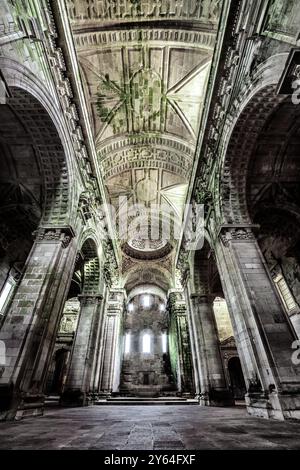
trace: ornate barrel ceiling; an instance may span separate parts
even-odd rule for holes
[[[145,209],[142,224],[147,232],[148,216],[152,204],[159,204],[170,209],[177,220],[181,219],[192,166],[211,60],[215,41],[221,1],[183,0],[92,0],[88,1],[68,0],[67,5],[80,66],[80,72],[96,144],[98,163],[103,176],[111,204],[120,211],[120,196],[129,204],[142,204]],[[168,283],[164,270],[172,277],[172,258],[176,241],[174,240],[133,238],[127,233],[119,240],[123,251],[123,272],[128,277],[128,270],[136,275],[130,276],[130,283],[137,276],[136,283],[143,282]],[[150,278],[158,270],[165,281]]]

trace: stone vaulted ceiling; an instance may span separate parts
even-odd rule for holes
[[[181,218],[192,166],[210,65],[214,47],[221,1],[189,0],[67,0],[68,12],[70,20],[98,156],[98,163],[102,173],[111,203],[118,209],[120,196],[125,196],[130,204],[143,204],[147,211],[152,204],[163,204],[169,206],[177,219]],[[131,239],[129,234],[126,243],[122,239],[123,257],[123,272],[132,269],[136,272],[138,263],[152,263],[154,273],[158,264],[173,275],[171,259],[175,241]],[[149,264],[146,278],[149,283]],[[140,265],[137,270],[144,270]]]

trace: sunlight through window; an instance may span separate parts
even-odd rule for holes
[[[150,334],[147,333],[143,335],[143,353],[150,353],[151,351],[151,341]]]
[[[125,354],[129,354],[130,353],[130,349],[131,341],[130,333],[126,333],[125,336]]]
[[[163,333],[162,334],[162,350],[163,354],[167,353],[167,333],[165,332]]]
[[[143,304],[143,305],[145,308],[149,308],[150,306],[150,296],[148,295],[144,295],[142,300]]]

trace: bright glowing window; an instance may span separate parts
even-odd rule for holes
[[[126,333],[125,336],[125,354],[129,354],[130,352],[131,340],[130,333]]]
[[[167,333],[165,332],[163,333],[162,334],[162,350],[163,354],[167,353]]]
[[[151,341],[150,334],[146,333],[143,336],[142,349],[144,354],[145,353],[150,353],[151,351]]]
[[[9,281],[7,281],[0,295],[0,314],[5,307],[8,300],[13,287],[13,284]]]
[[[128,311],[131,312],[133,311],[134,307],[133,303],[130,303],[128,306]]]
[[[279,273],[274,279],[275,284],[282,299],[285,305],[288,312],[290,312],[296,309],[297,305],[295,301],[291,291],[283,276]]]
[[[150,306],[151,300],[149,295],[144,295],[143,298],[143,305],[145,308],[149,308]]]

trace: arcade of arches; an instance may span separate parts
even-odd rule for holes
[[[41,415],[52,399],[61,407],[85,406],[130,400],[191,404],[209,408],[242,406],[251,416],[281,420],[300,419],[300,29],[300,0],[179,0],[100,0],[20,1],[0,0],[0,416],[3,421]],[[164,232],[164,221],[169,220],[169,232]]]

